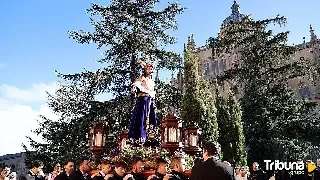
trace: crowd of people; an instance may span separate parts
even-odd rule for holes
[[[260,168],[258,163],[253,163],[252,169],[246,166],[241,167],[237,165],[234,169],[229,162],[221,162],[219,159],[219,149],[216,142],[209,142],[204,144],[203,151],[203,161],[195,161],[189,177],[184,173],[186,169],[186,160],[181,156],[174,156],[169,162],[163,158],[160,157],[156,159],[156,168],[155,172],[147,177],[143,174],[144,160],[140,157],[133,158],[132,162],[129,166],[124,160],[118,160],[117,162],[113,162],[106,158],[102,158],[99,167],[99,172],[90,175],[92,168],[89,161],[89,158],[83,158],[75,164],[72,160],[68,160],[63,163],[62,168],[58,162],[54,167],[54,170],[50,173],[46,174],[42,172],[43,164],[37,161],[32,164],[32,167],[25,176],[20,177],[20,180],[270,180],[278,179],[281,180],[320,180],[320,176],[315,175],[315,172],[320,172],[318,168],[313,173],[310,177],[309,173],[293,176],[288,176],[288,173],[282,172],[276,172],[270,177]],[[8,167],[6,167],[1,170],[0,180],[9,180],[7,176]],[[320,167],[320,161],[318,161],[318,167]]]

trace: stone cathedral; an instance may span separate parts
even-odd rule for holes
[[[199,64],[199,75],[210,78],[214,77],[219,74],[223,73],[227,70],[231,68],[234,61],[238,58],[236,53],[228,53],[214,54],[213,56],[212,50],[207,44],[203,46],[196,47],[195,42],[193,35],[188,38],[187,48],[192,49],[194,53],[198,56]],[[303,43],[298,45],[294,45],[298,50],[294,56],[292,61],[299,60],[308,60],[315,64],[320,65],[320,39],[317,38],[311,25],[310,25],[309,29],[310,35],[310,41],[308,42],[305,41],[305,37],[303,37]],[[315,101],[320,102],[320,82],[315,82],[315,80],[310,80],[306,78],[300,78],[298,79],[294,79],[289,82],[290,87],[294,90],[298,98],[310,99],[311,101]],[[230,16],[227,17],[223,22],[220,29],[220,34],[222,33],[225,26],[232,21],[238,21],[242,19],[245,15],[240,13],[240,7],[236,0],[235,0],[231,8],[232,11]],[[176,78],[172,77],[171,80],[171,85],[183,90],[183,74],[179,71]],[[226,96],[228,91],[228,85],[224,85],[224,87],[220,87],[221,95]]]

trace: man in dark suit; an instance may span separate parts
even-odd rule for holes
[[[315,170],[313,171],[314,173],[314,180],[320,180],[320,159],[318,159],[317,162],[317,166]]]
[[[69,180],[91,180],[91,178],[88,173],[89,173],[91,169],[88,163],[88,158],[83,158],[76,164],[78,165],[78,169],[77,170],[72,172],[69,177]]]
[[[69,177],[72,172],[73,172],[74,168],[74,163],[72,161],[68,160],[63,163],[64,169],[64,171],[55,177],[55,180],[69,180]]]
[[[125,171],[127,168],[127,163],[125,161],[119,160],[121,161],[117,161],[115,164],[115,168],[113,172],[113,176],[108,178],[109,179],[104,179],[107,180],[123,180],[125,176],[126,171]],[[126,179],[133,177],[131,176],[127,176]]]
[[[135,157],[134,159],[133,157],[132,164],[132,169],[131,173],[126,175],[123,179],[134,180],[147,180],[144,176],[143,172],[142,174],[142,169],[144,165],[144,162],[142,158],[140,157]]]
[[[204,143],[203,152],[203,156],[204,162],[198,164],[193,167],[191,172],[190,179],[191,180],[234,180],[236,179],[234,169],[230,166],[226,164],[219,161],[218,159],[220,152],[220,145],[216,142],[206,142],[208,143]]]
[[[169,180],[171,176],[171,174],[167,174],[168,170],[168,164],[169,164],[165,159],[160,157],[156,159],[156,165],[157,169],[154,175],[149,176],[148,179],[153,180]]]
[[[95,175],[92,179],[93,180],[102,180],[106,179],[106,180],[110,178],[111,177],[113,177],[112,170],[112,162],[110,160],[106,159],[102,159],[100,164],[101,166],[101,171]]]
[[[174,156],[176,157],[173,157],[171,161],[171,165],[173,170],[172,169],[170,180],[188,180],[188,179],[184,174],[186,166],[186,162],[184,158],[179,156]]]

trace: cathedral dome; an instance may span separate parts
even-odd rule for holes
[[[238,1],[234,0],[234,2],[231,8],[232,12],[231,15],[224,20],[221,26],[222,26],[222,28],[226,27],[230,22],[238,21],[242,20],[245,16],[245,15],[240,13],[240,7],[237,2]]]

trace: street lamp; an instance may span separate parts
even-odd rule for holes
[[[99,161],[106,142],[106,135],[107,135],[105,127],[103,123],[94,123],[89,129],[89,151],[91,151],[92,152],[94,156],[94,160],[96,164],[99,164]]]
[[[200,148],[201,144],[200,137],[201,133],[200,129],[195,127],[188,127],[186,128],[185,128],[183,133],[184,135],[184,146],[183,151],[190,155],[196,155],[197,153],[202,151],[201,146]]]
[[[166,118],[161,121],[161,138],[162,140],[161,147],[169,150],[170,154],[172,154],[178,149],[183,147],[181,132],[182,128],[182,124],[181,120],[172,113],[169,114],[169,115],[165,117]]]

